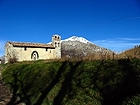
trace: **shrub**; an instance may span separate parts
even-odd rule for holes
[[[8,61],[11,65],[12,64],[17,62],[17,58],[16,57],[12,57],[8,59]]]
[[[140,103],[140,95],[136,95],[138,96],[133,96],[132,98],[128,98],[124,101],[123,101],[122,105],[139,105]]]

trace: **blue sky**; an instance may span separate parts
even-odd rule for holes
[[[83,37],[92,42],[100,46],[105,47],[114,51],[120,52],[133,47],[140,44],[140,0],[0,0],[0,56],[4,55],[4,46],[7,41],[31,42],[47,43],[51,41],[52,34],[60,34],[63,40],[72,36],[76,36]]]

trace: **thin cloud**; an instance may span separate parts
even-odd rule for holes
[[[118,40],[123,40],[128,41],[132,40],[130,41],[140,41],[140,38],[118,38]]]
[[[91,41],[94,43],[98,45],[109,49],[116,52],[121,52],[128,49],[132,48],[137,45],[140,45],[140,38],[114,38],[116,39],[111,39],[101,40]]]
[[[5,41],[0,41],[0,50],[3,49],[4,49]]]
[[[126,18],[129,19],[140,19],[140,17],[134,17],[132,18]]]
[[[0,57],[4,55],[4,46],[6,42],[7,41],[0,41]]]

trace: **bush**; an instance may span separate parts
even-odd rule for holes
[[[133,96],[132,98],[128,98],[124,101],[123,101],[122,105],[139,105],[140,103],[140,95],[136,95],[138,96]]]
[[[8,61],[11,65],[12,64],[17,62],[17,58],[16,57],[12,57],[8,59]]]

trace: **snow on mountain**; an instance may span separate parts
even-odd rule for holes
[[[82,37],[73,36],[67,39],[61,41],[78,41],[84,43],[93,43],[91,42],[86,39]]]
[[[62,50],[62,56],[66,56],[68,55],[70,57],[83,57],[87,55],[97,54],[97,55],[102,53],[107,54],[112,53],[112,51],[107,49],[108,48],[104,48],[99,46],[95,44],[94,44],[86,39],[82,37],[73,36],[67,39],[63,40],[62,39],[61,48],[62,46],[61,52]]]
[[[62,56],[66,57],[64,56],[75,57],[79,57],[77,56],[83,57],[87,55],[95,54],[108,53],[106,54],[112,53],[112,51],[106,48],[104,48],[93,43],[82,37],[74,36],[68,38],[60,41],[62,42],[61,45],[61,49],[62,53],[61,51]]]

